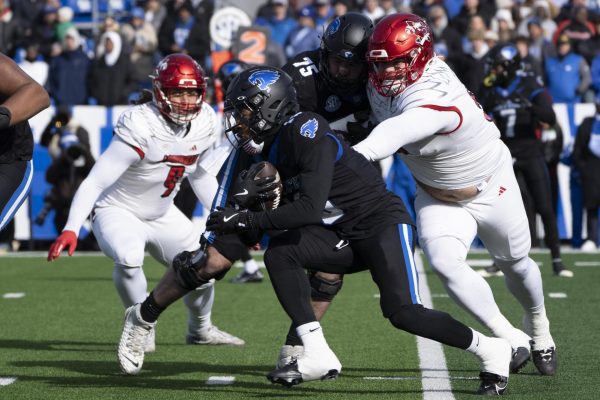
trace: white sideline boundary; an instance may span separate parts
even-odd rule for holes
[[[454,400],[450,379],[442,344],[425,338],[417,337],[418,356],[420,360],[419,365],[422,372],[422,376],[421,380],[422,384],[424,400]],[[421,251],[416,251],[414,259],[418,270],[419,288],[419,292],[422,302],[425,307],[432,308],[432,297],[427,282],[423,264]]]

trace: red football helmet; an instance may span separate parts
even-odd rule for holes
[[[201,109],[206,88],[206,84],[203,70],[197,62],[187,55],[183,54],[171,54],[162,59],[151,76],[155,103],[163,115],[173,122],[181,125],[190,121],[196,117]],[[198,90],[198,98],[194,103],[180,102],[175,102],[170,99],[170,90],[175,89],[191,89],[189,88]]]
[[[433,35],[431,29],[425,20],[415,14],[393,14],[384,18],[376,26],[368,42],[367,60],[369,64],[369,79],[376,89],[381,95],[391,97],[399,94],[421,77],[427,64],[434,56],[433,43]],[[389,71],[390,68],[385,68],[380,64],[392,61],[405,61],[404,67],[397,66],[393,71]]]

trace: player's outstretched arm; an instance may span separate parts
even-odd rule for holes
[[[0,128],[11,126],[28,119],[46,108],[50,105],[50,100],[48,94],[43,87],[36,82],[23,71],[17,65],[13,60],[1,53],[0,54],[0,76],[4,77],[0,81],[0,94],[6,99],[4,103],[0,104],[0,108],[4,109],[0,118]]]

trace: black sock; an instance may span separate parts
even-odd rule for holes
[[[149,323],[152,323],[156,321],[161,313],[166,309],[166,307],[162,307],[157,304],[153,296],[153,292],[151,292],[144,302],[141,304],[140,313],[143,320]]]
[[[298,336],[296,331],[296,327],[292,324],[289,330],[287,335],[285,345],[299,346],[297,345],[302,346],[303,344],[301,340]]]

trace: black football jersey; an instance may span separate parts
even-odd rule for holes
[[[311,112],[300,112],[285,122],[275,139],[265,147],[261,156],[276,166],[284,185],[284,201],[277,209],[255,213],[255,221],[261,230],[274,230],[291,229],[311,224],[321,224],[330,227],[338,233],[340,237],[348,239],[358,239],[367,237],[390,224],[413,223],[401,199],[386,189],[385,184],[378,170],[362,156],[333,134],[328,123],[321,115]],[[258,159],[239,154],[245,159],[246,167]]]
[[[541,129],[540,122],[544,122],[554,126],[556,118],[553,110],[551,97],[546,91],[540,78],[532,75],[517,76],[508,87],[495,87],[487,89],[482,96],[482,104],[486,112],[492,116],[500,131],[502,140],[507,144],[513,157],[518,159],[536,157],[543,155],[542,144],[540,140]]]
[[[26,161],[31,160],[33,152],[33,136],[29,125],[27,121],[24,121],[13,126],[0,130],[0,163],[5,164],[20,160]]]
[[[357,111],[366,110],[370,109],[365,87],[363,87],[356,93],[346,96],[340,96],[333,91],[319,72],[320,54],[319,49],[306,52],[300,53],[288,62],[282,69],[292,77],[298,94],[298,100],[301,111],[313,111],[323,116],[327,121],[332,122],[347,116]]]

